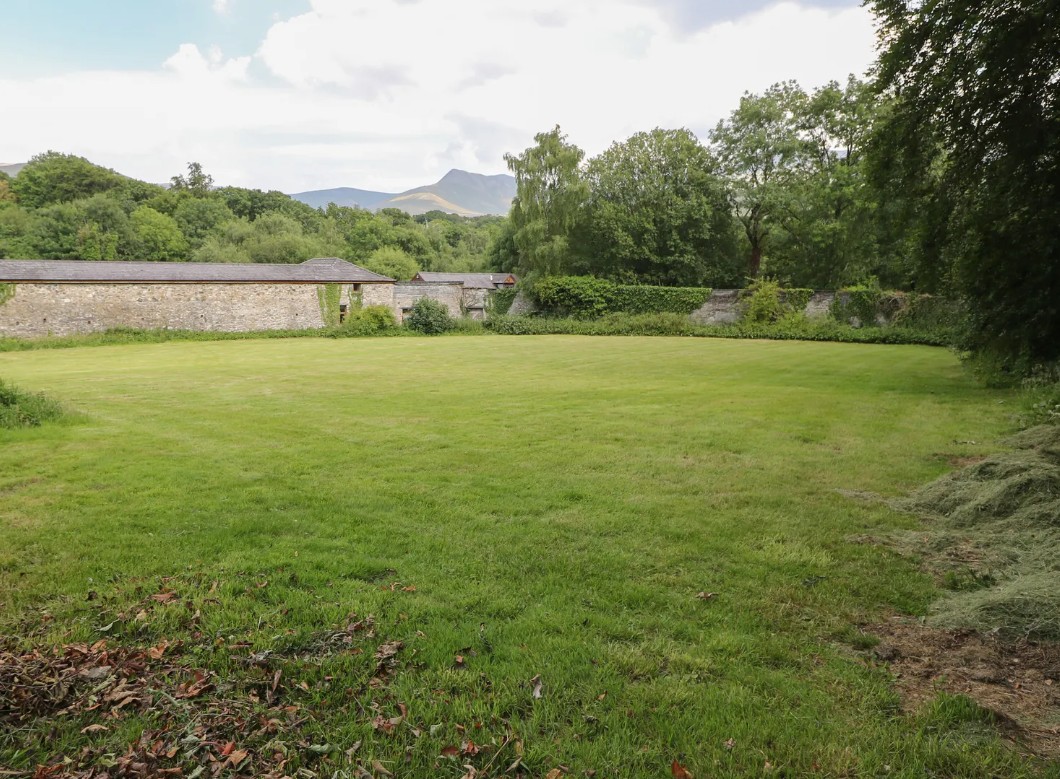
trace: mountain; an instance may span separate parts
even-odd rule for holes
[[[18,163],[14,164],[0,164],[0,171],[13,177],[17,175],[20,170],[24,167],[26,163]]]
[[[377,204],[396,196],[392,193],[377,192],[346,187],[339,188],[304,192],[289,195],[293,198],[316,208],[326,207],[330,202],[340,206],[358,207],[370,210],[376,210]]]
[[[507,215],[516,190],[514,177],[504,174],[489,176],[453,169],[435,184],[412,189],[399,194],[393,194],[347,188],[311,191],[290,195],[295,199],[315,207],[323,207],[332,201],[338,205],[355,206],[375,211],[385,208],[397,208],[413,215],[423,214],[434,209],[464,216]]]

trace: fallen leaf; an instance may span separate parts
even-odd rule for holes
[[[458,747],[450,745],[445,747],[441,751],[441,755],[447,757],[454,758],[458,757],[460,753],[460,749]]]
[[[84,728],[79,732],[82,734],[87,734],[101,732],[105,732],[109,730],[109,728],[101,724],[93,724]]]
[[[556,768],[550,770],[544,779],[560,779],[563,775],[562,769]]]
[[[686,767],[682,765],[676,760],[674,760],[671,765],[671,771],[673,779],[694,779],[693,774],[688,771]]]
[[[162,604],[167,604],[171,603],[178,598],[177,594],[171,591],[153,594],[150,599]]]
[[[465,667],[465,656],[458,654],[455,657],[454,664],[458,667]]]
[[[220,753],[222,757],[226,757],[232,754],[235,749],[235,742],[230,741],[224,745]]]
[[[247,758],[249,754],[247,750],[235,750],[229,755],[228,760],[229,765],[233,767],[233,768],[238,766]]]
[[[381,763],[377,760],[373,760],[372,763],[373,771],[386,777],[390,777],[394,775]]]
[[[470,739],[461,744],[461,751],[464,756],[475,756],[480,752],[480,748]]]
[[[724,743],[725,748],[730,751],[734,748],[736,743],[733,738],[728,738]]]
[[[712,600],[717,597],[717,593],[711,592],[701,592],[696,595],[696,599],[705,600]]]

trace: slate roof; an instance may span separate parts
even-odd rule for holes
[[[299,264],[152,262],[41,260],[0,260],[0,282],[111,283],[384,283],[394,280],[338,258],[315,258]]]
[[[493,289],[506,284],[509,278],[516,279],[512,274],[504,273],[455,273],[433,272],[420,272],[413,280],[439,283],[461,283],[464,288],[475,289]]]

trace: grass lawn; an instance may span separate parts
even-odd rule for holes
[[[81,414],[76,421],[28,431],[0,431],[0,632],[17,633],[24,647],[106,640],[109,647],[154,647],[174,664],[128,707],[55,712],[0,733],[0,765],[19,772],[61,756],[83,761],[118,759],[144,730],[165,744],[158,765],[191,771],[212,753],[222,767],[201,776],[249,774],[256,759],[323,776],[545,776],[560,767],[579,777],[697,776],[1055,776],[1057,770],[1007,747],[974,704],[945,696],[918,713],[903,713],[885,667],[873,661],[859,627],[894,613],[923,614],[936,589],[914,562],[856,538],[914,526],[917,520],[850,496],[851,490],[898,496],[950,469],[946,458],[986,453],[1011,424],[1011,397],[975,385],[946,350],[924,347],[654,338],[556,337],[312,340],[308,339],[138,345],[0,354],[0,376],[26,389],[47,392]],[[202,734],[227,729],[241,763]],[[255,715],[211,722],[230,702]]]

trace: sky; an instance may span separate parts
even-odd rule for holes
[[[743,92],[761,92],[777,81],[794,79],[808,89],[867,71],[876,53],[872,16],[857,0],[296,0],[1,0],[0,23],[0,164],[20,162],[49,149],[78,155],[137,178],[163,183],[197,160],[218,184],[296,191],[346,186],[394,192],[436,181],[452,167],[489,174],[506,172],[503,155],[532,146],[534,134],[557,126],[591,156],[641,130],[686,127],[702,138],[737,106]]]

